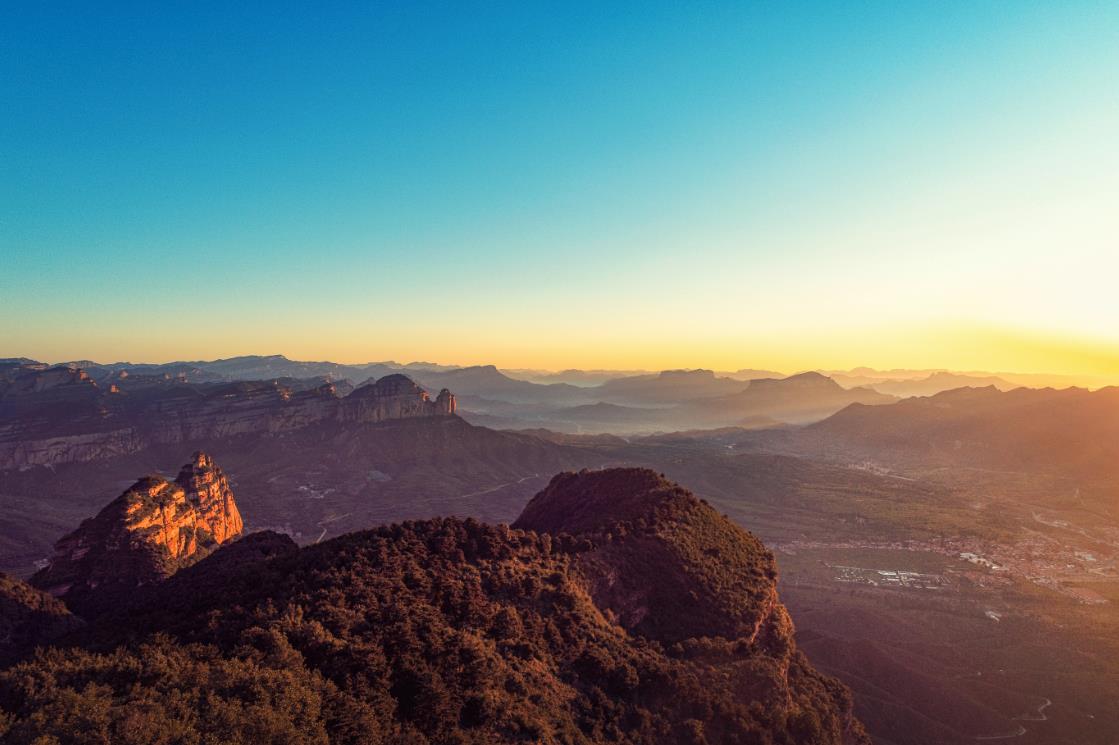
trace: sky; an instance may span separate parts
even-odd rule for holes
[[[8,3],[0,13],[0,355],[48,360],[162,361],[279,353],[298,359],[433,361],[510,367],[743,368],[936,367],[1119,376],[1119,3],[928,2],[924,3],[326,3]]]

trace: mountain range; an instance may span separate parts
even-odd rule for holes
[[[1004,471],[1057,473],[1087,481],[1116,479],[1119,460],[1119,386],[1091,391],[1074,387],[1062,390],[1020,388],[1003,392],[991,386],[982,388],[960,388],[928,397],[908,398],[887,406],[853,406],[795,432],[782,433],[798,452],[818,452],[846,458],[865,458],[896,467],[922,468],[941,467],[999,469]]]

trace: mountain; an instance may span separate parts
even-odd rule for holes
[[[520,519],[579,533],[558,535],[448,518],[384,526],[297,550],[266,534],[237,541],[159,584],[142,587],[131,601],[68,638],[68,649],[38,655],[0,673],[0,698],[7,739],[14,742],[154,742],[172,732],[176,741],[243,743],[629,743],[870,743],[852,713],[847,689],[815,671],[792,642],[789,618],[775,596],[772,558],[760,543],[683,490],[645,471],[620,470],[558,476]],[[638,585],[653,567],[665,573],[653,599],[666,614],[666,625],[638,621],[622,590]],[[579,520],[566,525],[559,513],[565,506],[582,507]]]
[[[824,418],[852,403],[876,405],[892,402],[895,398],[864,388],[845,389],[829,377],[813,372],[808,372],[779,379],[756,379],[748,382],[743,390],[729,395],[693,401],[681,407],[681,418],[687,421],[702,422],[707,426],[722,426],[737,425],[758,417],[768,417],[785,423],[802,423]]]
[[[748,381],[756,379],[770,379],[786,377],[786,375],[772,370],[749,368],[744,368],[734,371],[716,374],[742,381]]]
[[[142,478],[93,517],[59,540],[50,563],[31,578],[31,584],[65,600],[70,608],[83,615],[101,609],[140,586],[169,576],[179,569],[199,560],[221,544],[239,536],[244,526],[226,475],[206,454],[198,452],[173,481],[155,475]]]
[[[540,384],[565,383],[578,386],[593,387],[613,379],[648,374],[646,370],[568,369],[560,371],[555,371],[532,369],[514,369],[504,368],[503,373],[515,379],[528,381]]]
[[[566,383],[587,387],[595,387],[616,379],[641,377],[654,378],[658,375],[645,370],[575,369],[568,369],[560,371],[553,371],[533,369],[512,369],[506,368],[502,371],[512,378],[538,383]],[[745,368],[734,371],[716,371],[714,375],[721,378],[728,378],[740,381],[746,381],[757,378],[783,377],[776,371]]]
[[[568,534],[589,539],[594,546],[578,555],[575,564],[586,579],[597,605],[608,608],[627,630],[670,644],[692,637],[721,637],[755,642],[768,635],[785,644],[791,627],[777,603],[774,558],[756,538],[725,519],[686,490],[647,469],[621,468],[558,475],[527,506],[513,527],[560,535]],[[680,603],[681,597],[691,598],[687,604]]]
[[[278,434],[329,421],[374,422],[397,419],[454,415],[456,406],[454,396],[444,389],[434,400],[403,374],[390,374],[345,396],[339,396],[339,388],[330,383],[311,388],[272,381],[196,384],[160,376],[124,376],[107,385],[99,384],[82,369],[63,367],[43,369],[25,366],[0,370],[0,470],[120,457],[158,444],[179,444],[251,433]]]
[[[492,365],[460,368],[448,371],[415,371],[416,379],[428,390],[448,388],[463,396],[474,396],[512,403],[566,404],[587,402],[587,395],[585,389],[565,383],[539,384],[509,377]]]
[[[899,369],[880,370],[868,367],[858,367],[850,370],[820,370],[816,371],[831,377],[845,387],[865,386],[874,387],[879,383],[889,383],[905,381],[917,381],[941,374],[946,374],[985,381],[979,385],[993,384],[1004,390],[1015,387],[1052,388],[1085,387],[1093,389],[1115,385],[1117,380],[1114,376],[1068,375],[1041,373],[1023,373],[1007,371],[951,371],[943,369]],[[939,391],[929,391],[926,395],[932,395]]]
[[[886,403],[897,399],[867,388],[846,389],[819,373],[805,373],[783,378],[761,378],[744,381],[721,377],[708,370],[687,370],[611,380],[598,387],[582,388],[582,395],[596,401],[574,406],[511,404],[485,399],[464,399],[465,416],[476,423],[517,429],[544,428],[567,433],[593,433],[636,434],[733,426],[755,428],[787,423],[804,423],[821,419],[854,402],[873,404]]]
[[[669,405],[692,399],[721,396],[735,393],[745,389],[745,381],[722,377],[717,377],[712,370],[667,370],[656,374],[628,377],[607,381],[593,390],[598,400],[622,404]]]
[[[582,429],[592,429],[600,432],[619,431],[626,431],[635,426],[650,426],[659,424],[663,426],[668,420],[666,416],[671,410],[636,407],[600,402],[593,404],[588,404],[556,410],[552,415],[555,419],[572,422]]]
[[[346,378],[363,379],[382,376],[401,371],[404,367],[393,363],[370,363],[358,365],[348,365],[325,361],[317,362],[293,361],[282,355],[248,355],[209,361],[182,361],[166,363],[98,363],[87,360],[64,362],[62,366],[84,369],[100,382],[121,373],[129,375],[168,376],[192,382],[227,382],[243,380],[266,380],[280,378],[300,378],[325,377],[334,380]]]
[[[810,451],[848,458],[866,458],[897,466],[961,466],[1029,472],[1052,472],[1087,479],[1119,479],[1119,386],[1092,391],[1076,388],[1060,390],[1020,388],[1004,392],[993,387],[953,389],[930,397],[910,398],[885,406],[854,405],[787,437],[798,451]]]
[[[939,371],[921,379],[893,379],[866,383],[864,386],[882,393],[899,397],[930,396],[944,391],[966,387],[981,387],[992,386],[1000,390],[1010,390],[1018,386],[996,376],[980,376]]]

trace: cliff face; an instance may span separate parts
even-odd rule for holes
[[[341,421],[374,423],[389,420],[449,415],[454,414],[456,409],[454,397],[447,389],[443,389],[435,401],[431,400],[426,392],[404,374],[392,374],[384,377],[372,384],[360,387],[340,401],[338,417]]]
[[[116,596],[133,588],[165,578],[181,568],[195,562],[242,532],[243,523],[225,474],[203,453],[197,453],[172,482],[154,475],[141,479],[92,518],[58,541],[49,565],[32,577],[31,584],[65,600],[76,612],[89,614],[109,604]]]
[[[0,470],[98,460],[137,452],[152,445],[197,443],[248,434],[281,434],[324,422],[373,423],[396,419],[454,415],[456,408],[454,395],[444,389],[434,401],[405,375],[390,375],[343,396],[350,388],[329,383],[303,390],[293,381],[260,381],[198,385],[169,377],[131,376],[115,379],[111,385],[100,386],[79,369],[10,366],[0,372]]]

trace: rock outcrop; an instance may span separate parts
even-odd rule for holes
[[[206,454],[199,452],[184,466],[176,479],[171,481],[159,476],[149,476],[141,479],[93,517],[83,522],[79,528],[59,540],[50,564],[32,577],[31,584],[65,600],[70,608],[82,615],[90,615],[111,604],[122,594],[169,576],[179,569],[194,563],[222,544],[240,535],[243,523],[226,476]]]
[[[381,378],[375,382],[358,388],[342,400],[338,412],[338,418],[343,421],[375,423],[390,420],[448,415],[456,413],[454,395],[444,388],[434,402],[420,386],[403,374],[393,374]]]
[[[324,422],[375,423],[396,419],[455,415],[455,396],[444,389],[435,400],[405,375],[393,374],[352,391],[348,383],[329,382],[303,389],[300,381],[279,380],[226,383],[191,383],[171,376],[119,375],[102,387],[81,370],[67,367],[42,369],[29,365],[11,365],[0,369],[0,470],[99,460],[133,453],[158,444],[180,444],[200,447],[213,440],[248,435],[276,435]]]

